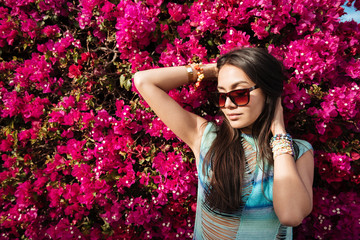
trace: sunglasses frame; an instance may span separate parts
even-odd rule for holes
[[[226,100],[228,98],[237,106],[244,106],[248,104],[250,100],[250,92],[258,88],[260,88],[256,85],[250,88],[244,89],[237,89],[226,93],[216,92],[213,94],[216,96],[216,100],[215,102],[216,106],[220,107],[221,108],[225,106]],[[247,98],[247,102],[244,104],[238,105],[235,100],[231,95],[233,92],[237,92],[238,91],[244,91],[244,94],[248,93]],[[220,106],[219,102],[220,98],[220,96],[222,96],[225,95],[225,101],[223,106]]]

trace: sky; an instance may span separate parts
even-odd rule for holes
[[[344,15],[340,18],[342,22],[343,21],[349,21],[353,20],[359,23],[360,23],[360,11],[354,11],[356,10],[353,6],[351,7],[343,6],[345,10],[346,13],[348,13]]]

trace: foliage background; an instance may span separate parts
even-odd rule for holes
[[[294,137],[305,139],[312,143],[315,150],[314,210],[295,231],[295,239],[358,239],[360,230],[359,113],[360,105],[359,83],[360,69],[360,25],[355,22],[338,22],[343,13],[344,0],[315,1],[311,0],[197,0],[110,0],[0,0],[0,152],[0,239],[186,239],[192,236],[195,212],[197,177],[192,153],[154,114],[132,86],[131,78],[135,71],[163,66],[182,65],[193,62],[214,62],[219,55],[234,47],[251,46],[265,47],[284,63],[289,79],[286,83],[283,99],[288,130]],[[171,91],[170,95],[186,108],[211,120],[217,120],[215,108],[207,102],[208,94],[213,86],[203,84],[197,91],[190,85]],[[360,10],[360,0],[345,2]]]

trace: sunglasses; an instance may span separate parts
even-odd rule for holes
[[[256,85],[252,87],[247,89],[239,89],[235,90],[225,93],[218,92],[214,93],[215,97],[215,103],[217,106],[218,107],[224,107],[227,97],[229,97],[232,102],[237,106],[244,106],[248,104],[250,99],[250,92],[258,88]]]

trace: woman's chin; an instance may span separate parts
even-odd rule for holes
[[[229,118],[228,121],[229,122],[231,127],[235,129],[240,129],[243,133],[247,134],[251,134],[252,130],[251,126],[247,125],[249,124],[244,124],[243,122],[237,121],[231,121]]]

